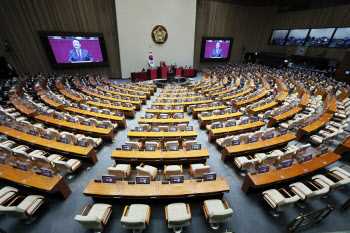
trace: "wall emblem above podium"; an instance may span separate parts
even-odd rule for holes
[[[153,40],[156,44],[164,44],[166,41],[168,37],[168,33],[165,27],[160,25],[156,25],[152,30],[151,36]]]

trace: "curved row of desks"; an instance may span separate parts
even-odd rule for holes
[[[209,117],[205,117],[199,116],[199,128],[203,128],[204,127],[208,124],[210,124],[214,122],[221,121],[225,121],[231,119],[238,118],[244,114],[240,112],[235,112],[237,113],[232,113],[221,115],[213,115]]]
[[[298,141],[300,140],[302,136],[307,135],[319,129],[325,125],[328,121],[330,121],[333,116],[333,114],[327,113],[325,113],[324,116],[323,116],[313,123],[312,123],[307,126],[301,128],[301,126],[296,133],[296,140]]]
[[[143,117],[141,117],[138,122],[138,124],[142,124],[157,125],[172,125],[185,124],[189,124],[189,120],[188,118],[178,119],[177,118],[159,119],[155,118],[147,119]]]
[[[197,133],[195,130],[191,131],[186,131],[166,132],[162,132],[164,131],[158,132],[139,132],[132,130],[128,133],[127,137],[131,139],[144,140],[146,141],[151,140],[163,140],[168,141],[175,140],[194,139],[197,137]]]

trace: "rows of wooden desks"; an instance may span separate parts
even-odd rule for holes
[[[88,91],[84,89],[82,91],[86,93],[86,94],[91,93],[88,95],[95,97],[96,97],[103,100],[107,100],[115,102],[125,103],[129,103],[136,107],[136,110],[140,110],[141,108],[142,102],[140,101],[125,100],[121,99],[114,98],[101,95]]]
[[[252,91],[253,89],[254,88],[250,87],[244,91],[241,92],[234,95],[229,96],[225,97],[224,97],[221,99],[223,102],[227,101],[231,101],[229,100],[236,98],[240,96],[245,95]]]
[[[338,145],[334,151],[334,153],[339,154],[337,155],[341,155],[346,152],[350,151],[350,136],[349,134],[341,141],[340,145],[339,143]]]
[[[83,103],[85,102],[84,100],[69,93],[64,89],[63,85],[59,80],[57,83],[56,81],[56,86],[60,93],[67,98],[74,101],[79,103]]]
[[[149,164],[177,164],[182,163],[180,164],[187,163],[185,164],[192,163],[204,163],[209,157],[209,152],[204,147],[200,150],[189,150],[179,149],[179,151],[169,151],[165,150],[165,151],[161,150],[151,151],[139,150],[125,151],[117,149],[112,153],[111,158],[115,160],[116,164],[121,163],[128,163],[135,164],[139,165],[140,163]]]
[[[193,108],[192,117],[194,119],[199,117],[197,116],[203,112],[211,112],[215,110],[223,110],[227,108],[227,106],[225,105],[220,105],[222,106],[217,106],[201,108]]]
[[[221,159],[223,162],[227,159],[250,154],[270,150],[271,148],[280,147],[289,143],[290,141],[295,140],[295,136],[289,133],[286,134],[281,136],[274,137],[273,139],[259,140],[260,141],[254,143],[242,144],[234,146],[226,146],[224,147]]]
[[[63,177],[54,174],[52,178],[39,175],[34,172],[30,169],[27,171],[23,171],[13,167],[8,163],[5,165],[0,165],[0,179],[15,183],[19,185],[31,188],[50,193],[60,192],[65,199],[70,195],[71,191],[69,187]]]
[[[212,115],[208,117],[205,117],[199,116],[199,128],[203,128],[204,127],[208,124],[210,124],[214,122],[230,120],[229,119],[237,118],[243,115],[243,113],[239,112],[235,112],[237,113],[232,113],[220,115]]]
[[[150,100],[151,94],[151,92],[149,91],[142,91],[130,89],[118,86],[112,85],[112,87],[119,89],[119,90],[131,92],[140,93],[144,94],[148,100]],[[106,89],[102,87],[99,86],[96,88],[102,91],[111,93],[115,93],[115,92],[108,89]],[[142,94],[141,96],[143,97]]]
[[[156,87],[155,89],[153,88],[148,87],[144,86],[136,86],[129,84],[124,84],[124,86],[135,88],[138,88],[143,90],[147,92],[148,90],[153,97]],[[113,85],[112,85],[113,87],[115,86]]]
[[[172,125],[185,124],[189,124],[189,120],[188,118],[178,119],[176,118],[160,119],[155,118],[147,119],[143,117],[141,117],[138,122],[138,124],[142,124],[157,125]]]
[[[269,90],[265,90],[256,96],[250,99],[249,99],[242,101],[233,103],[232,106],[235,108],[237,108],[248,105],[249,104],[253,103],[262,98],[269,92]]]
[[[77,133],[82,133],[82,134],[94,137],[100,137],[105,140],[114,141],[114,134],[113,129],[105,129],[92,126],[80,125],[82,124],[77,123],[73,123],[63,120],[59,120],[52,117],[49,117],[44,115],[40,115],[35,117],[35,120],[40,123],[42,122],[46,125],[61,129],[61,130],[74,131]]]
[[[327,152],[327,153],[318,157],[313,157],[311,161],[300,163],[294,162],[292,166],[288,168],[276,169],[277,168],[271,169],[268,173],[258,174],[248,173],[245,178],[242,187],[243,192],[246,194],[248,193],[250,189],[255,189],[273,185],[279,183],[289,181],[309,174],[333,163],[342,157],[330,151]],[[314,156],[321,153],[315,151]]]
[[[276,116],[270,118],[268,123],[267,128],[271,128],[274,125],[278,123],[280,123],[289,119],[290,118],[291,118],[296,114],[300,112],[303,108],[297,106],[297,107],[294,108],[290,110],[283,114]]]
[[[147,110],[146,108],[146,114],[149,113],[158,115],[163,114],[168,114],[172,116],[176,113],[184,113],[184,109],[182,108],[178,110],[176,109],[170,109],[166,110],[160,109],[152,109],[148,108]]]
[[[157,91],[157,87],[158,86],[149,84],[141,83],[134,83],[137,85],[141,87],[152,88],[154,91],[155,93]]]
[[[169,93],[161,93],[158,95],[165,95],[163,96],[168,95],[181,95],[179,94],[188,95],[190,94],[193,95],[197,93],[192,91],[186,91],[188,92],[183,92]]]
[[[11,90],[9,97],[10,100],[13,106],[23,114],[29,117],[33,117],[39,114],[34,110],[29,109],[28,107],[22,104],[18,99],[22,97],[17,97],[15,93],[12,91]]]
[[[265,125],[265,123],[261,121],[256,121],[258,122],[254,122],[242,125],[238,125],[230,127],[226,127],[215,129],[210,129],[209,132],[208,141],[210,142],[219,138],[222,138],[231,135],[235,135],[248,132],[256,131],[260,129],[261,127]]]
[[[197,182],[197,180],[185,180],[183,184],[162,184],[162,181],[153,181],[149,184],[130,184],[126,181],[118,181],[114,184],[102,183],[98,183],[93,180],[92,179],[83,192],[83,195],[99,199],[102,198],[118,198],[132,200],[166,199],[183,198],[192,198],[192,199],[200,197],[221,196],[225,193],[229,193],[230,189],[224,178],[218,177],[216,181],[204,182]]]
[[[260,113],[260,112],[264,112],[278,105],[278,102],[273,101],[269,103],[255,108],[249,110],[249,114],[256,115]]]
[[[325,113],[321,118],[316,121],[312,123],[307,126],[301,128],[301,126],[298,130],[296,134],[296,140],[298,141],[300,140],[302,136],[307,135],[319,129],[325,125],[328,121],[330,121],[333,116],[333,114],[327,113]]]
[[[35,136],[22,132],[16,130],[5,126],[0,126],[0,133],[4,134],[9,138],[16,141],[20,141],[20,144],[25,144],[37,147],[47,151],[78,157],[90,159],[95,164],[98,160],[95,151],[93,147],[85,147],[77,146],[70,144],[61,143],[54,140],[49,140],[42,138],[39,136]]]
[[[121,116],[110,115],[99,113],[97,113],[85,110],[80,109],[78,108],[68,107],[64,110],[67,111],[71,113],[83,116],[91,117],[95,117],[100,120],[109,120],[114,123],[118,123],[118,127],[120,126],[124,128],[125,129],[127,128],[127,124],[126,121],[125,116]]]
[[[176,102],[166,103],[157,103],[153,102],[152,105],[153,106],[165,106],[169,105],[174,106],[184,106],[184,110],[187,111],[188,106],[192,105],[205,104],[211,103],[214,101],[212,100],[201,100],[203,101],[199,101],[183,102],[178,102],[174,103]]]
[[[147,96],[145,95],[140,96],[142,95],[129,94],[125,94],[121,92],[118,92],[109,90],[99,87],[97,87],[102,89],[100,90],[111,94],[123,96],[132,98],[136,98],[140,99],[140,100],[142,104],[146,104],[147,98]],[[108,97],[104,95],[101,95],[94,93],[94,96],[98,97],[102,99],[107,99],[113,101],[117,101],[117,99],[116,98]],[[97,96],[98,95],[100,96]]]
[[[158,132],[139,132],[132,130],[127,134],[128,138],[132,139],[145,140],[143,141],[156,140],[163,140],[167,141],[176,140],[195,139],[197,137],[197,133],[195,130],[191,131],[186,131],[166,132],[162,132],[164,131]]]
[[[105,104],[98,102],[88,101],[87,104],[91,106],[97,106],[103,108],[114,110],[117,110],[122,111],[124,115],[130,117],[134,119],[135,117],[135,109],[132,107],[128,107],[116,106],[109,104]]]

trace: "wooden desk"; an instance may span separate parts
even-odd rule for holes
[[[95,198],[111,198],[134,199],[141,200],[158,199],[191,198],[217,196],[221,196],[225,193],[229,193],[230,189],[224,178],[218,177],[216,181],[206,182],[198,182],[195,180],[185,180],[183,184],[164,184],[160,181],[153,181],[148,185],[128,184],[127,181],[117,181],[116,184],[101,183],[97,183],[92,180],[90,182],[83,192],[84,195]]]
[[[246,194],[248,193],[250,189],[254,189],[259,188],[270,186],[275,184],[292,180],[298,178],[302,176],[308,175],[313,172],[329,165],[341,158],[340,156],[330,151],[327,152],[327,153],[319,157],[313,157],[311,161],[300,163],[293,163],[292,167],[277,170],[275,169],[270,170],[268,173],[251,175],[253,173],[248,173],[245,178],[242,187],[243,192]]]
[[[295,136],[289,133],[285,134],[285,135],[272,138],[272,139],[263,140],[259,140],[258,142],[253,143],[243,144],[235,146],[224,147],[221,159],[223,162],[228,158],[232,158],[245,155],[263,151],[270,150],[271,148],[278,147],[285,145],[296,138]]]
[[[140,101],[135,101],[119,99],[110,97],[108,97],[91,92],[83,89],[82,91],[86,94],[102,99],[109,100],[109,101],[125,103],[129,103],[136,107],[136,110],[140,110],[142,102]],[[118,95],[120,94],[122,93],[118,93]]]
[[[153,97],[154,93],[154,89],[153,88],[149,88],[141,86],[136,86],[129,84],[124,84],[122,85],[134,88],[138,88],[143,90],[147,92],[147,91],[150,92],[150,93]],[[116,85],[112,85],[113,87]]]
[[[115,160],[116,164],[121,163],[128,163],[135,164],[139,165],[140,163],[149,164],[181,164],[200,163],[204,163],[209,157],[209,152],[204,148],[200,150],[187,150],[179,149],[179,151],[167,151],[157,150],[153,152],[147,151],[143,151],[135,150],[129,151],[115,150],[111,156],[111,158]]]
[[[18,141],[22,144],[25,144],[38,147],[46,151],[52,151],[57,153],[90,159],[95,164],[98,160],[95,151],[93,147],[85,147],[77,146],[70,144],[61,143],[54,140],[49,140],[42,138],[39,136],[35,136],[9,128],[5,126],[0,126],[0,132],[13,140]]]
[[[156,97],[156,99],[163,100],[171,100],[175,101],[179,99],[183,100],[192,99],[199,97],[205,97],[201,95],[202,96],[195,96],[197,97],[190,96],[178,97],[180,96],[167,97],[169,96],[165,97]]]
[[[193,112],[192,115],[193,119],[198,118],[198,115],[203,112],[211,112],[215,110],[223,110],[227,108],[227,106],[225,105],[220,105],[222,106],[217,106],[202,108],[193,108]]]
[[[127,124],[126,121],[125,116],[119,117],[120,116],[109,115],[98,113],[91,112],[89,111],[71,107],[66,107],[65,110],[71,113],[73,113],[79,115],[90,117],[96,117],[100,120],[109,120],[114,123],[117,123],[119,128],[119,125],[125,129],[127,128]]]
[[[281,95],[276,99],[276,102],[279,103],[283,102],[284,100],[288,95],[288,91],[283,91]]]
[[[179,102],[173,103],[175,102],[169,103],[158,103],[154,102],[153,101],[152,106],[169,106],[167,105],[176,106],[184,106],[184,110],[187,111],[187,107],[190,105],[206,104],[211,103],[214,101],[212,100],[204,100],[200,101],[184,102]]]
[[[280,123],[285,121],[292,117],[303,109],[304,108],[298,107],[296,107],[292,109],[283,114],[276,116],[270,118],[268,123],[267,128],[271,128],[274,124]]]
[[[213,98],[222,94],[224,94],[229,93],[233,91],[233,88],[229,88],[231,89],[228,89],[224,91],[214,93],[210,94],[210,97]]]
[[[220,100],[223,102],[225,102],[225,101],[233,99],[243,95],[247,94],[253,90],[253,89],[254,88],[250,87],[246,90],[231,96],[224,97]]]
[[[46,96],[45,95],[41,95],[40,97],[42,101],[43,101],[52,108],[53,108],[60,111],[65,112],[64,105],[62,104],[60,104],[50,99]]]
[[[154,91],[155,93],[157,90],[157,86],[155,85],[146,84],[137,82],[138,83],[134,83],[139,86],[148,88],[152,88]]]
[[[249,104],[253,103],[262,98],[268,93],[268,90],[266,90],[264,91],[258,95],[254,97],[253,98],[238,102],[233,103],[232,106],[235,108],[237,108],[248,105]]]
[[[151,93],[150,91],[144,91],[129,89],[124,87],[114,86],[116,85],[111,85],[112,87],[122,90],[130,92],[141,93],[145,95],[148,100],[150,99]],[[109,93],[113,92],[113,91],[106,89],[102,87],[98,86],[97,88],[102,91],[107,92],[111,92]],[[133,88],[135,88],[134,86]]]
[[[189,120],[188,118],[178,119],[171,118],[165,119],[160,119],[154,118],[150,119],[140,118],[138,122],[138,124],[142,124],[159,125],[172,125],[185,124],[189,124]]]
[[[344,153],[350,150],[350,141],[348,137],[344,138],[346,139],[343,139],[341,143],[339,144],[338,145],[334,151],[334,153],[335,153],[341,156]]]
[[[192,94],[193,95],[197,93],[195,92],[192,91],[188,92],[182,92],[184,93],[179,92],[173,93],[161,92],[160,95],[177,95],[181,94],[185,95]],[[194,98],[197,96],[192,96]]]
[[[15,183],[22,186],[40,190],[45,192],[52,193],[60,192],[65,199],[67,199],[71,192],[69,187],[63,177],[55,175],[51,178],[40,175],[38,175],[31,170],[28,170],[27,172],[14,168],[8,163],[5,165],[0,165],[0,179]]]
[[[274,106],[278,105],[278,102],[272,101],[274,102],[271,102],[267,104],[260,106],[256,108],[252,109],[249,110],[249,114],[257,115],[258,114],[261,112],[266,111],[270,109],[276,107]]]
[[[36,111],[30,109],[21,103],[21,102],[17,99],[21,97],[16,97],[15,93],[12,90],[9,95],[9,98],[13,106],[23,114],[27,116],[28,117],[34,117],[38,115]]]
[[[164,140],[168,141],[175,140],[194,139],[197,137],[197,133],[195,130],[191,131],[186,131],[166,132],[162,132],[164,131],[158,132],[137,132],[133,130],[132,130],[127,134],[128,138],[133,139],[141,140],[145,141],[150,140]]]
[[[107,92],[116,95],[125,96],[135,98],[139,98],[142,103],[142,104],[146,104],[147,99],[147,95],[146,94],[144,95],[126,94],[125,94],[121,92],[112,91],[107,89],[105,89],[101,87],[97,87],[99,90],[106,93]],[[104,96],[105,95],[101,95],[100,99],[101,98],[108,98],[109,100],[116,101],[116,98]],[[132,91],[136,93],[138,91],[133,90],[129,90],[124,88],[116,87],[117,88],[121,90],[130,91]],[[149,94],[150,96],[150,93]]]
[[[86,103],[89,105],[96,106],[109,109],[122,111],[124,115],[130,117],[134,119],[135,117],[135,109],[133,107],[129,108],[120,106],[116,106],[109,104],[105,104],[97,102],[89,101]]]
[[[229,119],[233,119],[239,117],[243,115],[242,113],[238,111],[239,112],[227,114],[221,115],[213,115],[209,117],[205,117],[199,116],[199,128],[203,128],[204,127],[208,124],[210,124],[214,122],[223,121],[225,121]]]
[[[78,123],[73,123],[63,120],[59,120],[52,117],[49,117],[44,115],[40,115],[35,117],[35,120],[40,123],[42,122],[46,125],[61,129],[62,130],[72,131],[77,133],[81,133],[88,136],[96,137],[100,137],[104,140],[114,141],[114,136],[113,129],[105,129],[92,126],[91,126],[82,125]]]
[[[156,114],[160,115],[158,114],[170,114],[172,116],[176,113],[184,113],[184,109],[183,108],[179,110],[171,109],[167,110],[159,109],[154,110],[152,109],[147,108],[149,109],[146,109],[146,114],[149,113]]]
[[[302,128],[299,128],[296,134],[296,140],[298,141],[300,140],[302,136],[307,135],[316,130],[317,130],[325,125],[333,116],[333,114],[328,113],[324,113],[326,114],[319,119],[313,123],[309,125]]]
[[[62,85],[61,81],[57,81],[56,84],[56,86],[60,93],[63,95],[67,98],[76,102],[80,103],[84,103],[85,101],[82,99],[67,92],[64,88],[63,83]],[[65,79],[62,80],[65,81]]]
[[[225,127],[217,129],[210,129],[209,132],[208,141],[211,142],[212,140],[216,140],[218,138],[222,138],[230,135],[234,135],[243,133],[250,132],[258,130],[263,126],[265,125],[265,123],[261,121],[257,121],[259,122],[254,122],[242,125],[238,125],[230,127]]]
[[[217,87],[204,90],[201,90],[201,93],[209,93],[207,92],[218,90],[225,87],[226,86],[222,85]]]

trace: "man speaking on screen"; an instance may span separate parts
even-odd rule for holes
[[[81,49],[81,43],[79,40],[75,39],[71,42],[73,42],[73,45],[74,49],[69,51],[69,57],[68,61],[69,63],[76,62],[84,62],[88,61],[93,62],[94,60],[88,50]]]
[[[216,44],[216,49],[213,49],[211,54],[210,58],[222,58],[223,56],[222,50],[220,48],[220,44],[218,41]]]

